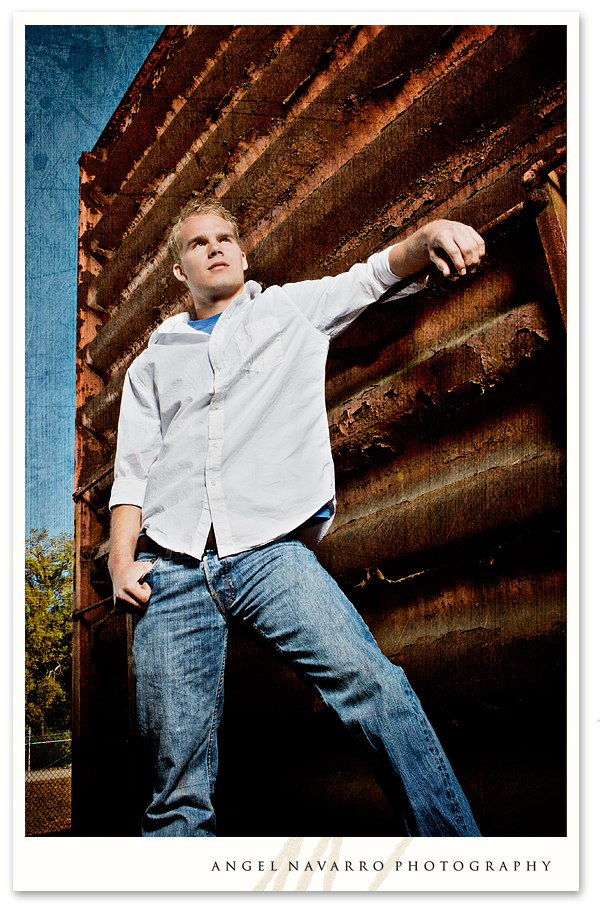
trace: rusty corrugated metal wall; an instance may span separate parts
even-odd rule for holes
[[[223,26],[167,27],[94,148],[81,158],[76,459],[76,555],[73,812],[74,834],[135,835],[147,785],[138,753],[129,651],[130,621],[113,610],[106,561],[109,526],[108,503],[121,387],[126,369],[160,320],[187,306],[164,245],[170,220],[192,193],[218,198],[238,215],[253,277],[265,284],[336,274],[435,217],[449,217],[485,230],[488,254],[480,272],[456,284],[434,279],[420,295],[371,307],[332,347],[326,387],[340,512],[317,553],[367,619],[385,653],[404,666],[452,759],[485,835],[524,836],[565,834],[565,261],[566,29],[559,26]],[[397,825],[366,768],[331,718],[283,665],[240,631],[231,642],[218,802],[221,835],[258,835],[324,822],[349,835],[397,834]]]

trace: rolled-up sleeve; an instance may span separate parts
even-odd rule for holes
[[[162,441],[160,414],[152,379],[134,363],[127,372],[123,389],[118,429],[118,438],[114,470],[114,480],[109,505],[110,510],[117,505],[127,504],[142,507],[144,500],[148,475],[160,452]]]

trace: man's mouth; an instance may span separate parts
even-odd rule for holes
[[[227,262],[219,261],[210,266],[209,265],[209,270],[211,270],[228,267],[228,266]]]

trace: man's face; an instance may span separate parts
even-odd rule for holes
[[[247,267],[247,260],[236,240],[232,226],[223,218],[215,214],[203,214],[190,217],[180,228],[179,243],[181,254],[181,262],[174,265],[173,270],[176,277],[187,284],[196,303],[204,302],[213,304],[219,301],[228,302],[240,293],[244,284],[244,273]]]

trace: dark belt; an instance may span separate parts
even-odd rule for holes
[[[137,552],[148,552],[166,559],[170,559],[174,556],[183,556],[188,555],[163,547],[158,544],[144,532],[138,537]],[[210,550],[216,550],[217,548],[213,526],[211,526],[204,550],[203,555]]]

